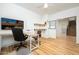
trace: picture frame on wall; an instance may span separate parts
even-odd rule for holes
[[[49,29],[55,29],[56,27],[56,20],[51,20],[53,21],[48,21],[49,27]]]

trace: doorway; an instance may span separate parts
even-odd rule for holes
[[[67,29],[67,36],[76,36],[76,20],[71,20],[73,21],[69,21]]]
[[[59,38],[67,38],[68,36],[72,37],[76,37],[76,16],[72,16],[74,17],[63,18],[65,19],[60,19],[56,21],[56,35],[57,33],[56,37]]]

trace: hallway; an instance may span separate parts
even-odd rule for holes
[[[75,42],[75,38],[74,37],[70,37],[70,36],[66,38],[62,38],[58,39],[60,38],[55,39],[51,39],[41,38],[40,41],[41,39],[41,43],[40,47],[32,52],[32,55],[78,55],[79,53],[79,45],[76,45]]]

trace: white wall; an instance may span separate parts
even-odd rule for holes
[[[49,29],[49,24],[48,23],[49,19],[49,15],[47,14],[43,16],[41,20],[42,21],[46,21],[47,23],[46,27],[44,28],[47,29],[42,32],[42,37],[49,38],[56,38],[56,29]]]
[[[24,30],[28,30],[28,29],[30,30],[33,31],[34,28],[34,23],[41,19],[41,16],[29,10],[15,4],[10,4],[10,3],[2,3],[0,4],[0,17],[14,18],[13,19],[22,20],[24,21]],[[8,37],[6,38],[6,37],[2,37],[3,39],[0,41],[0,43],[2,43],[2,44],[0,44],[0,45],[2,45],[2,46],[7,46],[7,45],[10,45],[13,44],[15,42],[11,38],[9,38]],[[7,41],[5,39],[7,39]],[[1,36],[0,36],[1,37]],[[0,38],[1,39],[1,38]]]
[[[49,21],[49,20],[59,20],[59,19],[64,19],[64,18],[72,17],[72,16],[79,16],[79,7],[71,8],[73,8],[59,12],[55,14],[50,14],[50,15],[49,14],[47,19]],[[50,35],[52,38],[56,38],[56,29],[48,29],[43,33],[44,34],[44,36],[47,36],[50,33]],[[78,31],[76,35],[77,35],[77,37],[78,37],[78,33],[79,31]],[[77,38],[77,41],[78,41],[78,38]],[[78,23],[78,22],[77,22]],[[78,24],[77,24],[78,25]]]
[[[76,20],[77,18],[76,23],[77,26],[76,27],[76,43],[79,44],[79,16],[77,16]]]
[[[79,16],[79,7],[75,7],[76,8],[68,9],[69,10],[61,11],[62,12],[56,13],[56,14],[51,14],[51,15],[49,15],[49,20],[59,20],[59,19],[67,18],[67,17],[72,17],[72,16]],[[78,35],[76,36],[76,42],[79,43],[79,34],[78,34],[79,33],[79,31],[78,31],[78,26],[79,24],[78,24],[78,20],[77,20],[77,24],[76,24],[77,26],[76,29],[77,29],[77,32],[76,35]],[[54,31],[56,31],[55,29]],[[78,19],[78,18],[77,19]],[[52,33],[51,34],[52,34]]]
[[[56,30],[54,29],[47,29],[42,33],[43,35],[43,37],[48,38],[56,38]]]
[[[40,16],[41,18],[41,16],[29,10],[19,6],[15,4],[11,4],[5,3],[7,4],[0,4],[1,5],[0,9],[2,9],[1,13],[2,11],[1,16],[1,17],[14,18],[12,19],[24,20],[24,27],[25,31],[27,29],[33,29],[34,27],[33,28],[34,24],[33,26],[34,22],[35,22],[41,19]],[[28,27],[28,25],[29,25],[29,26]]]
[[[52,20],[62,19],[65,18],[74,16],[78,16],[79,14],[79,7],[77,7],[63,11],[59,12],[58,13],[49,15],[49,19]]]
[[[68,23],[69,22],[68,17],[67,19],[57,20],[56,23],[56,35],[57,33],[56,37],[64,37],[65,39],[66,36]]]
[[[0,37],[0,52],[1,50],[1,35]],[[0,19],[0,31],[1,29],[1,17]]]

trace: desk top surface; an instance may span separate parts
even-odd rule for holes
[[[0,36],[5,35],[12,35],[12,31],[10,30],[0,30]],[[32,35],[33,36],[37,36],[37,34],[24,31],[23,30],[24,34]]]

